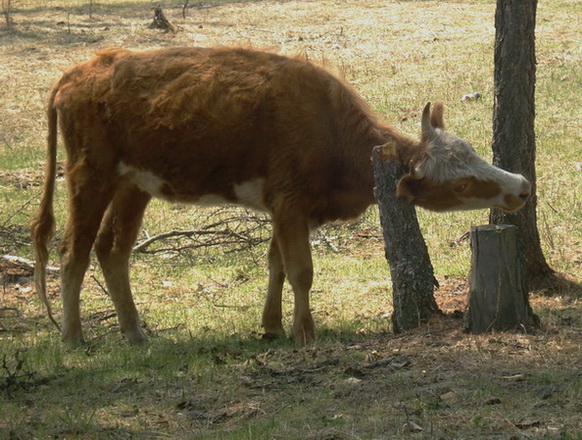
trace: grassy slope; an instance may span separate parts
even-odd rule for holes
[[[533,305],[547,326],[536,335],[467,336],[460,333],[461,323],[448,320],[397,338],[386,333],[390,286],[374,209],[357,225],[328,229],[314,240],[316,270],[313,303],[320,339],[316,347],[295,351],[286,340],[267,344],[260,340],[258,323],[265,283],[265,244],[243,252],[227,253],[228,247],[176,254],[136,255],[132,263],[137,302],[152,337],[147,347],[128,347],[117,335],[111,304],[99,286],[102,279],[97,268],[87,276],[83,306],[90,345],[83,351],[65,352],[40,311],[26,272],[4,270],[4,288],[0,301],[0,437],[130,438],[182,437],[201,438],[581,438],[580,408],[580,305],[572,294],[549,298],[535,295]],[[347,1],[226,3],[219,7],[192,9],[183,20],[178,7],[166,9],[168,17],[183,28],[174,36],[147,29],[153,2],[99,2],[90,20],[85,2],[53,2],[41,6],[13,1],[14,30],[0,29],[0,148],[0,251],[30,257],[25,227],[38,199],[44,152],[44,100],[49,87],[63,69],[105,46],[144,48],[184,44],[238,44],[272,48],[291,55],[305,49],[309,57],[347,78],[386,119],[408,134],[418,133],[419,111],[427,100],[445,100],[450,130],[472,141],[479,152],[488,157],[491,136],[493,7],[490,1],[420,2],[361,2]],[[579,155],[581,62],[579,21],[581,10],[576,1],[540,1],[538,16],[537,146],[540,230],[546,255],[553,266],[580,279],[582,252]],[[472,224],[486,223],[487,212],[438,215],[420,211],[420,220],[442,288],[436,296],[447,311],[462,307],[470,250],[462,236]],[[213,220],[209,213],[155,202],[148,212],[144,229],[153,234],[173,228],[197,227]],[[58,191],[59,234],[64,222],[65,190],[61,181]],[[485,96],[478,103],[460,103],[460,95],[477,90]],[[52,300],[57,302],[58,282],[51,282]],[[288,291],[284,306],[289,315],[293,303]]]

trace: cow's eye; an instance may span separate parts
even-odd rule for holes
[[[453,187],[453,191],[456,193],[461,193],[465,191],[468,185],[465,183],[461,184],[459,184]]]

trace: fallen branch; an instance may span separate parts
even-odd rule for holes
[[[251,247],[267,241],[267,238],[251,237],[248,233],[254,231],[254,228],[242,234],[229,229],[219,230],[204,230],[185,230],[187,231],[174,230],[158,234],[151,237],[136,245],[133,249],[134,252],[151,253],[178,252],[188,249],[192,249],[222,245],[228,245],[244,243],[246,246]],[[172,238],[196,238],[202,236],[209,236],[213,238],[217,238],[181,246],[160,248],[153,250],[148,250],[149,246],[156,242]]]
[[[2,260],[9,265],[16,268],[23,269],[33,272],[36,264],[32,261],[22,257],[7,255],[2,255]],[[55,274],[59,274],[60,268],[55,266],[47,266],[47,271]]]
[[[154,242],[174,237],[190,237],[193,235],[203,234],[214,233],[214,231],[210,232],[202,230],[187,230],[189,231],[172,230],[152,236],[138,244],[134,246],[133,251],[136,252],[146,252],[147,248]]]
[[[267,233],[270,220],[266,217],[245,211],[232,213],[232,208],[225,208],[214,212],[215,221],[198,229],[188,230],[170,230],[147,238],[134,246],[133,251],[149,254],[171,252],[177,253],[181,251],[219,246],[232,246],[232,252],[251,248],[268,240],[271,234]],[[154,243],[165,242],[161,246],[154,248]]]

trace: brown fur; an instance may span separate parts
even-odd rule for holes
[[[47,245],[54,226],[52,207],[55,174],[57,114],[67,154],[66,173],[69,192],[69,216],[59,252],[61,256],[63,313],[62,338],[73,345],[82,341],[79,295],[91,248],[94,246],[116,308],[122,332],[133,342],[145,340],[129,286],[128,259],[152,193],[173,202],[195,203],[209,196],[233,203],[246,203],[269,212],[273,220],[273,238],[269,255],[270,279],[263,320],[266,333],[285,334],[281,322],[281,288],[287,277],[295,294],[294,337],[299,344],[314,340],[314,327],[309,306],[309,295],[313,274],[309,243],[309,226],[357,217],[374,201],[370,159],[372,147],[388,143],[397,151],[399,159],[413,169],[426,157],[431,124],[443,128],[442,106],[437,106],[431,117],[428,105],[423,115],[423,140],[412,140],[379,121],[351,88],[322,69],[304,61],[261,52],[239,49],[176,48],[138,53],[116,48],[99,53],[94,59],[69,70],[53,88],[49,101],[48,161],[44,195],[38,213],[32,223],[37,262],[37,290],[46,301],[44,268],[48,259]],[[455,196],[450,183],[425,177],[421,205],[431,209],[442,209]],[[242,199],[241,187],[250,192],[251,201]]]

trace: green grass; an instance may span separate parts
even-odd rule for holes
[[[390,334],[391,288],[376,208],[371,208],[358,223],[330,226],[312,237],[316,277],[311,300],[319,339],[313,347],[297,350],[289,340],[262,341],[260,319],[267,280],[266,242],[249,247],[243,243],[136,254],[131,259],[134,295],[151,341],[142,346],[131,347],[119,336],[111,302],[103,290],[103,278],[95,262],[88,272],[81,298],[87,346],[77,350],[65,350],[34,294],[29,273],[1,265],[0,308],[0,438],[36,438],[367,439],[482,438],[581,439],[580,302],[574,291],[551,297],[532,294],[532,304],[545,326],[535,334],[464,335],[461,321],[437,320],[418,330],[397,336]],[[443,100],[449,131],[468,139],[482,156],[491,159],[493,84],[494,1],[394,2],[206,2],[209,8],[191,8],[182,19],[180,2],[164,5],[169,19],[183,28],[175,36],[148,29],[155,2],[106,0],[95,5],[90,19],[88,1],[13,2],[14,29],[0,28],[0,252],[31,258],[28,223],[37,206],[44,167],[46,128],[44,104],[49,89],[64,69],[106,46],[122,46],[140,49],[177,45],[237,45],[275,48],[285,55],[306,51],[309,57],[347,79],[386,120],[408,135],[418,135],[420,112],[427,101]],[[582,211],[580,203],[580,90],[582,74],[578,23],[581,12],[578,2],[549,0],[538,5],[536,106],[538,217],[543,249],[551,265],[579,281],[582,277]],[[418,216],[441,288],[435,295],[447,312],[462,307],[471,253],[465,234],[471,226],[488,223],[487,211],[436,215],[419,209]],[[154,201],[149,207],[140,239],[170,230],[199,229],[222,218],[232,227],[244,231],[250,223],[232,219],[242,212],[202,210]],[[55,209],[58,239],[66,219],[66,188],[62,178],[58,184]],[[289,287],[284,288],[284,325],[290,330],[293,301]],[[187,238],[155,243],[148,251],[196,244]],[[58,317],[58,280],[50,278],[49,295]],[[460,102],[461,94],[479,90],[484,99],[470,103]],[[252,235],[259,241],[269,237],[270,228],[262,224]],[[451,391],[461,401],[443,399]]]

